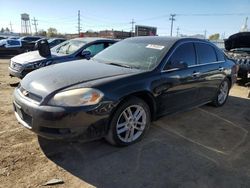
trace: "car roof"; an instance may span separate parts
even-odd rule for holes
[[[68,40],[64,38],[48,38],[47,40],[51,39],[52,40]]]
[[[118,41],[118,40],[107,38],[92,37],[85,37],[81,38],[75,38],[70,40],[75,40],[82,41],[88,43],[100,40],[113,41]]]
[[[125,39],[125,40],[129,41],[144,42],[149,43],[164,44],[168,43],[169,44],[173,44],[179,41],[197,41],[208,42],[207,40],[195,38],[185,37],[175,37],[159,36],[141,36],[139,37],[133,37]]]

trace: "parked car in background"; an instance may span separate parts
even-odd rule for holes
[[[43,38],[44,37],[34,36],[24,36],[26,37],[22,37],[18,40],[21,40],[22,44],[22,46],[25,50],[26,48],[26,51],[33,51],[34,49],[34,47],[37,41]]]
[[[148,129],[152,120],[167,114],[199,106],[210,102],[215,106],[222,106],[227,100],[229,91],[236,79],[236,66],[235,62],[227,58],[221,50],[211,43],[205,40],[184,38],[152,37],[133,37],[119,42],[104,50],[88,61],[84,60],[74,61],[47,67],[35,71],[27,75],[15,90],[14,97],[15,116],[22,125],[44,137],[52,139],[63,139],[86,135],[92,137],[105,137],[111,144],[123,146],[132,144],[140,140]]]
[[[233,35],[230,36],[225,42],[225,47],[227,51],[228,56],[235,60],[239,66],[238,77],[242,78],[245,80],[250,79],[250,32],[240,32],[242,33],[237,33]]]
[[[51,49],[51,55],[47,57],[44,57],[40,55],[39,51],[35,51],[24,53],[14,57],[10,59],[9,72],[10,76],[14,76],[19,78],[23,78],[27,74],[32,71],[39,68],[54,64],[80,59],[89,59],[104,49],[117,42],[117,40],[100,38],[78,38],[66,41],[52,48]]]
[[[0,40],[5,39],[8,37],[0,36]]]
[[[66,41],[68,39],[60,38],[50,38],[49,40],[48,38],[49,47],[51,48],[61,43]]]
[[[22,53],[26,51],[28,50],[26,49],[22,46],[22,42],[20,40],[12,39],[3,39],[1,40],[0,41],[0,55],[14,55]]]
[[[23,36],[25,37],[21,37],[20,40],[24,42],[35,42],[42,38],[43,37],[35,36]]]
[[[27,36],[25,37],[20,37],[22,38],[16,37],[8,37],[10,38],[0,40],[0,55],[15,55],[20,54],[25,52],[34,50],[35,43],[42,38],[40,37]]]
[[[8,39],[20,39],[20,37],[18,36],[12,36],[8,37]]]

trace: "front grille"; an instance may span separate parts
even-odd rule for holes
[[[17,113],[22,120],[30,126],[32,126],[32,117],[28,114],[23,111],[19,106],[18,108],[18,106],[14,101],[14,106],[13,104],[15,112]]]
[[[26,113],[22,110],[21,109],[23,116],[23,121],[25,121],[28,125],[32,126],[32,117]]]
[[[41,102],[42,101],[42,97],[33,93],[30,92],[26,90],[22,87],[19,88],[21,94],[25,97],[37,102]]]

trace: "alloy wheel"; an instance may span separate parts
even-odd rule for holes
[[[225,79],[225,82],[224,80],[220,86],[218,97],[218,102],[219,104],[223,104],[227,98],[229,89],[229,87],[228,83]]]
[[[123,110],[118,119],[116,126],[116,132],[120,140],[126,143],[129,143],[134,141],[139,138],[142,134],[146,126],[147,121],[147,116],[145,110],[139,105],[130,105],[132,106],[128,106],[125,110]]]

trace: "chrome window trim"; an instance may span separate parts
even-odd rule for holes
[[[207,65],[218,64],[226,62],[224,61],[219,61],[217,62],[206,63],[200,64],[192,65],[187,68],[189,68],[202,66]],[[168,72],[182,69],[180,68],[172,68],[174,69],[163,70],[160,72]]]
[[[184,41],[179,43],[173,50],[166,60],[166,62],[165,62],[161,71],[162,72],[168,72],[176,70],[178,70],[181,68],[176,68],[165,70],[164,69],[164,68],[169,60],[170,58],[179,46],[180,46],[187,43],[193,43],[194,46],[196,42],[197,43],[201,43],[209,45],[213,48],[215,48],[214,46],[209,43],[201,41],[197,41],[192,40],[188,41]],[[193,65],[187,67],[190,68],[200,66],[215,64],[223,63],[227,61],[225,60],[223,61],[219,61],[208,63],[204,63],[200,64],[197,62],[196,61],[196,65]],[[217,60],[218,59],[216,50],[214,49],[216,56]],[[194,48],[195,52],[196,58],[197,56],[196,48],[195,50]],[[193,47],[195,48],[195,46]]]

